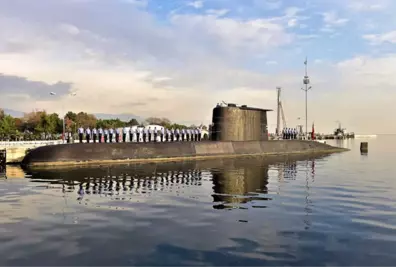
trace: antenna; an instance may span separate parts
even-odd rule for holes
[[[307,120],[308,122],[308,117],[307,112],[308,114],[307,103],[307,97],[308,89],[309,91],[312,87],[313,86],[309,86],[310,82],[309,75],[308,77],[307,64],[308,64],[307,57],[306,57],[304,62],[305,68],[305,75],[303,79],[303,83],[305,86],[305,88],[301,88],[304,92],[305,90],[305,135],[307,139],[308,137],[308,126]]]

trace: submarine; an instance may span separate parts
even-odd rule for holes
[[[80,143],[51,145],[39,147],[29,151],[22,161],[21,166],[25,168],[59,168],[63,166],[124,163],[133,163],[170,162],[222,158],[262,156],[266,157],[283,155],[300,154],[327,154],[348,151],[348,149],[331,146],[320,142],[304,140],[269,140],[268,133],[267,112],[273,110],[250,107],[244,105],[229,104],[225,106],[218,105],[213,109],[209,140],[197,142],[185,142],[181,141],[173,142],[138,143]]]

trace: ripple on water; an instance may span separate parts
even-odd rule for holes
[[[9,180],[0,180],[0,211],[4,216],[0,216],[0,264],[9,265],[69,265],[238,265],[391,265],[396,261],[395,202],[394,190],[396,186],[391,182],[384,182],[367,169],[369,158],[362,166],[355,157],[348,163],[348,153],[319,159],[311,158],[296,160],[290,157],[287,161],[279,163],[250,159],[246,161],[233,159],[206,163],[184,163],[180,165],[153,164],[145,167],[132,165],[53,172],[34,173],[30,178],[13,182]],[[357,166],[360,171],[354,171],[350,166]],[[383,173],[383,177],[389,177],[390,173]]]

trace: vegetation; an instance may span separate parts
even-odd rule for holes
[[[63,122],[59,115],[55,113],[50,114],[43,110],[35,110],[29,113],[25,113],[22,118],[15,118],[4,113],[4,110],[0,109],[0,140],[32,140],[59,139],[63,131]],[[168,118],[159,118],[151,117],[139,123],[136,119],[132,119],[126,122],[119,119],[99,119],[95,117],[95,115],[82,112],[76,113],[69,111],[65,117],[65,131],[68,132],[76,133],[79,127],[115,128],[138,125],[143,126],[151,124],[161,125],[167,128],[181,129],[186,128],[195,128],[198,126],[192,125],[188,126],[171,122]],[[202,127],[206,130],[206,125]]]

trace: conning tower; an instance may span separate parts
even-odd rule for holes
[[[273,110],[267,109],[262,109],[245,106],[247,105],[238,106],[235,104],[227,104],[226,106],[217,105],[213,110],[211,133],[211,140],[218,141],[263,141],[268,140],[268,135],[267,112]]]

